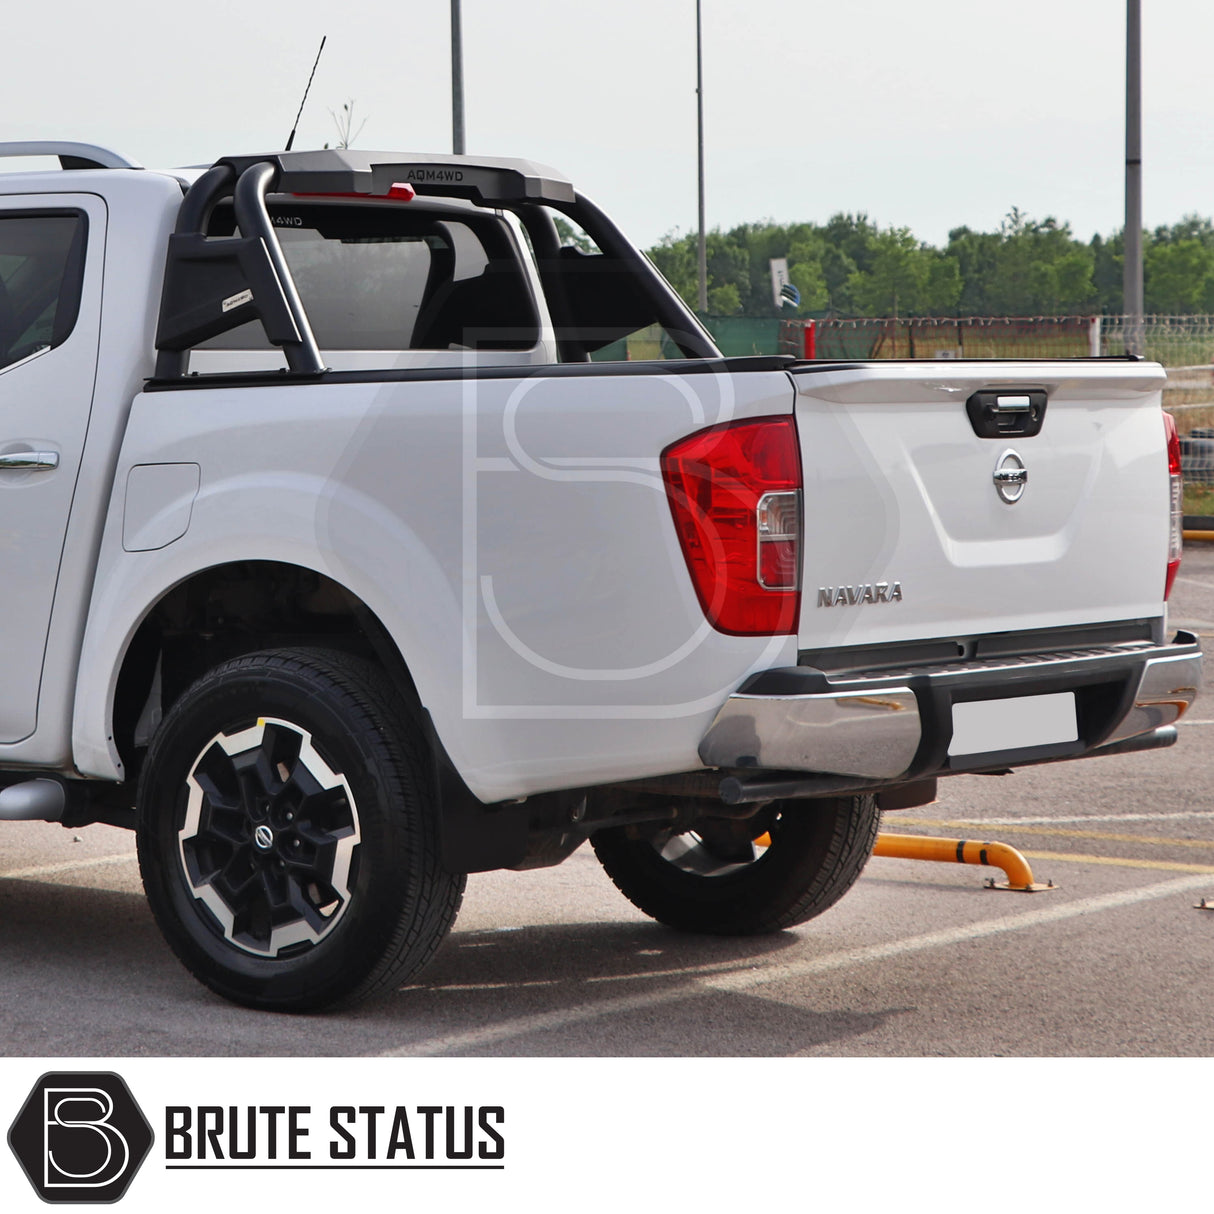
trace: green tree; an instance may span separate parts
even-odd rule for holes
[[[795,311],[799,314],[819,313],[828,309],[830,297],[820,263],[814,260],[806,260],[794,261],[789,268],[789,278],[800,294],[800,302]]]
[[[694,236],[679,236],[675,231],[664,236],[658,245],[648,250],[648,255],[658,269],[690,307],[696,307],[698,288],[698,274],[696,240]]]
[[[1070,313],[1090,306],[1098,294],[1093,280],[1094,258],[1091,248],[1074,239],[1068,226],[1050,218],[1039,221],[1031,219],[1017,208],[1012,208],[1001,225],[996,241],[987,247],[994,257],[986,268],[976,314],[1026,316]]]
[[[1106,239],[1097,234],[1093,236],[1089,246],[1093,256],[1093,283],[1096,293],[1093,306],[1099,313],[1118,314],[1124,312],[1123,293],[1123,234],[1119,231]]]
[[[598,248],[588,235],[580,228],[575,226],[559,216],[554,214],[553,218],[559,240],[561,245],[575,248],[584,253],[598,253]]]
[[[848,290],[857,307],[871,315],[917,315],[951,311],[960,295],[961,287],[960,273],[956,260],[917,241],[908,228],[889,228],[869,236],[866,252],[869,268],[865,270],[857,269],[849,279]]]
[[[1012,207],[996,232],[980,232],[964,226],[953,229],[943,250],[919,242],[906,227],[877,228],[864,213],[837,213],[824,224],[762,221],[708,234],[708,285],[712,310],[758,317],[790,314],[793,310],[773,302],[770,284],[770,260],[786,258],[790,279],[802,294],[798,314],[888,315],[995,316],[1068,315],[1122,311],[1123,234],[1077,241],[1068,225],[1048,217],[1039,221]],[[1214,310],[1214,220],[1189,214],[1177,222],[1144,234],[1146,303],[1149,311],[1180,314]],[[649,254],[687,302],[694,305],[697,291],[696,236],[670,233]]]
[[[926,311],[940,315],[951,315],[956,308],[962,292],[963,284],[959,263],[946,253],[932,252],[927,283]]]
[[[710,289],[707,295],[708,309],[710,313],[717,315],[731,315],[740,312],[742,308],[742,303],[739,291],[735,283],[730,282]]]
[[[1144,291],[1146,312],[1167,314],[1183,314],[1204,311],[1209,308],[1214,297],[1214,243],[1205,243],[1198,237],[1155,243],[1153,239],[1144,247]]]

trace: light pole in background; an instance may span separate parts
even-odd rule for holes
[[[462,54],[461,0],[451,0],[451,46],[452,120],[453,154],[463,155],[465,151],[464,100]]]
[[[1126,120],[1124,252],[1123,277],[1124,311],[1126,315],[1126,352],[1142,356],[1144,350],[1143,316],[1144,298],[1142,232],[1141,97],[1141,0],[1127,0],[1126,43]]]
[[[704,134],[703,111],[703,82],[701,0],[696,0],[697,112],[698,172],[698,282],[697,305],[699,313],[707,312],[707,281],[705,215]]]

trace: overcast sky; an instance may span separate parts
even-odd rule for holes
[[[1124,3],[1120,0],[1018,0],[1014,5],[968,0],[746,0],[703,0],[708,226],[762,219],[823,221],[838,210],[863,211],[880,224],[908,225],[921,239],[941,243],[953,226],[993,229],[1010,207],[1069,221],[1082,239],[1120,227],[1123,213]],[[208,162],[226,153],[279,149],[287,137],[321,34],[329,38],[303,117],[296,148],[336,139],[330,112],[352,98],[357,120],[367,120],[356,147],[408,151],[450,151],[449,0],[211,0],[195,6],[136,0],[11,6],[5,14],[4,69],[0,76],[0,140],[54,138],[100,142],[152,166]],[[473,153],[523,156],[559,167],[645,245],[673,229],[695,229],[695,0],[463,0],[468,148]],[[1213,216],[1214,7],[1209,0],[1144,0],[1144,209],[1146,226],[1174,221],[1190,211]]]

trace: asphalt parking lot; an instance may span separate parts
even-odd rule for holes
[[[889,831],[1006,842],[1021,851],[1050,892],[1027,894],[986,889],[992,869],[874,857],[853,891],[832,911],[799,929],[754,942],[685,937],[650,922],[621,898],[585,847],[557,869],[473,876],[456,928],[431,967],[413,985],[349,1013],[292,1017],[254,1013],[228,1005],[193,982],[162,943],[144,901],[130,835],[102,825],[71,831],[47,824],[0,824],[0,1009],[5,1025],[3,1055],[52,1057],[349,1055],[354,1056],[1189,1056],[1214,1054],[1214,910],[1197,909],[1204,896],[1214,905],[1214,695],[1208,691],[1182,724],[1180,741],[1172,750],[1027,769],[1006,777],[958,777],[941,783],[941,799],[929,807],[886,816]],[[1214,650],[1214,545],[1189,545],[1172,600],[1172,624],[1197,630]]]

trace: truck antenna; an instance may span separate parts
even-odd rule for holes
[[[285,146],[285,151],[290,151],[293,145],[299,121],[322,53],[327,39],[327,35],[322,37],[316,58],[313,65],[293,126]]]

